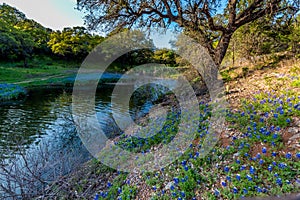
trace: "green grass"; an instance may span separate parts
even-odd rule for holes
[[[40,58],[35,58],[28,62],[28,68],[24,68],[22,62],[0,62],[0,83],[13,83],[26,82],[30,81],[39,83],[42,80],[48,77],[55,76],[62,76],[69,75],[71,72],[76,70],[76,67],[80,65],[73,62],[69,62],[61,60],[56,60],[46,57],[38,57]],[[29,84],[23,83],[19,83],[26,86]]]

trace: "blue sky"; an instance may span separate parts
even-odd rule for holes
[[[42,24],[42,25],[55,30],[60,30],[64,28],[64,27],[83,26],[84,22],[82,18],[84,15],[75,9],[76,4],[76,0],[0,0],[0,3],[6,3],[17,8],[24,13],[25,13],[28,18],[33,19]]]
[[[75,9],[76,5],[76,0],[0,0],[0,4],[5,3],[17,8],[26,15],[28,19],[33,19],[41,24],[46,27],[50,28],[54,30],[61,30],[65,27],[84,26],[83,13],[82,13]],[[164,47],[170,47],[169,42],[171,33],[169,31],[166,35],[158,34],[152,34],[151,38],[152,37],[156,46],[161,48]]]

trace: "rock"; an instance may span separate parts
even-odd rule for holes
[[[173,182],[169,182],[165,187],[164,189],[167,190],[169,190],[173,184]]]
[[[294,121],[296,126],[299,127],[300,127],[300,119],[299,118],[295,118],[293,119]]]
[[[297,134],[299,131],[299,129],[295,127],[291,127],[288,129],[288,133]]]
[[[300,139],[300,134],[297,134],[293,136],[289,139],[289,141],[293,141],[299,139]]]

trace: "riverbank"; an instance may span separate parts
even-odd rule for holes
[[[0,102],[6,102],[20,100],[24,99],[29,92],[35,90],[48,88],[51,89],[61,89],[72,90],[73,85],[79,68],[79,64],[71,62],[61,61],[51,61],[44,60],[37,63],[31,63],[28,68],[22,67],[21,63],[9,63],[5,62],[0,63]],[[115,83],[120,77],[120,73],[111,71],[104,74],[98,84],[105,83]],[[97,77],[87,74],[86,79],[94,79]]]
[[[199,143],[204,135],[208,134],[206,126],[202,126],[189,150],[180,159],[169,166],[154,173],[133,174],[118,173],[115,169],[108,173],[106,168],[96,160],[90,161],[74,173],[66,176],[54,183],[43,197],[47,199],[49,194],[65,199],[170,199],[170,195],[174,199],[237,199],[241,197],[280,195],[290,193],[300,193],[300,146],[299,141],[300,135],[300,92],[299,88],[300,72],[299,62],[294,60],[281,62],[275,66],[259,69],[247,74],[242,68],[226,69],[225,85],[229,107],[226,117],[226,124],[219,139],[218,145],[205,157],[199,156]],[[202,121],[208,120],[210,115],[209,104],[205,104],[203,96],[199,96],[200,108],[203,117]],[[135,145],[137,141],[124,139],[121,143],[124,148]],[[176,134],[176,128],[174,132],[170,131],[157,142],[170,139],[170,135]],[[235,76],[229,79],[227,74]],[[170,123],[170,130],[174,124]],[[169,103],[175,102],[169,99]]]

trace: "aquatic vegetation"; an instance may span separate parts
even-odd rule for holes
[[[0,102],[2,101],[15,100],[19,98],[24,97],[26,94],[26,90],[22,87],[18,85],[2,83],[0,85]]]

